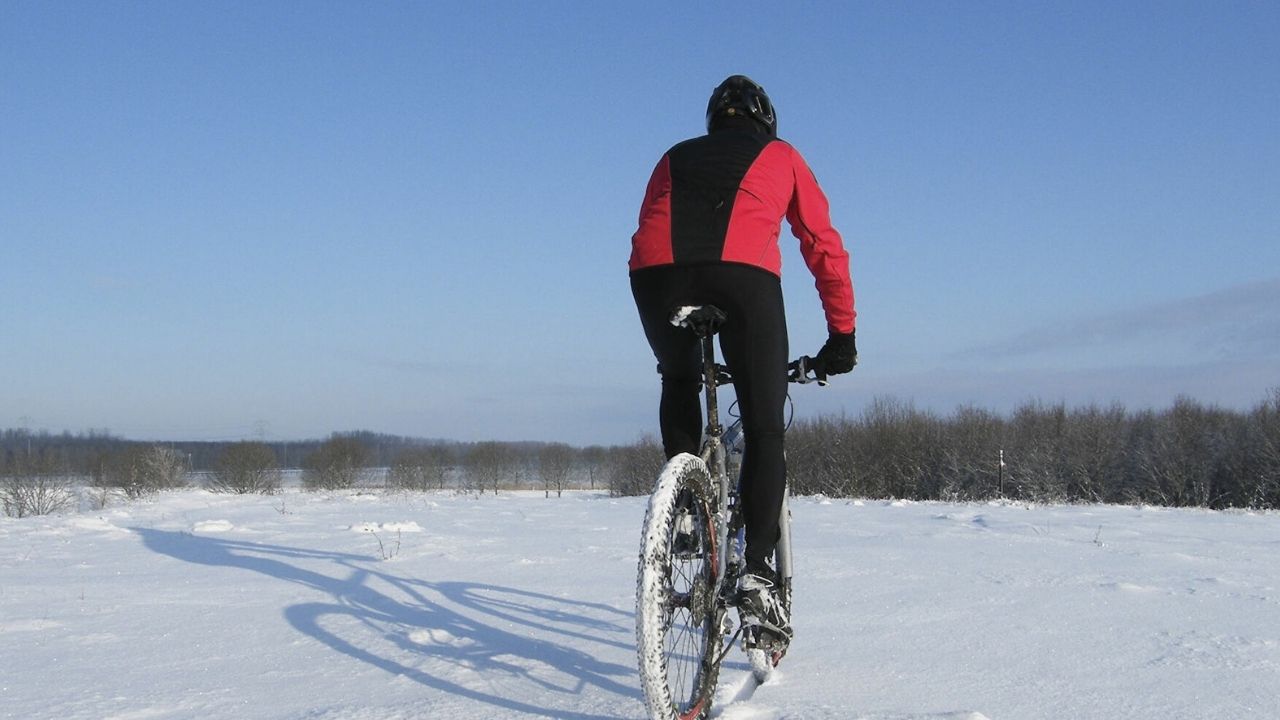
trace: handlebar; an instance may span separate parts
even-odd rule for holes
[[[802,356],[788,363],[788,383],[805,384],[816,382],[821,386],[825,386],[829,383],[826,375],[819,375],[813,365],[813,359],[808,356]],[[727,366],[717,363],[715,367],[715,383],[717,387],[733,383],[732,375]]]
[[[726,314],[720,308],[710,305],[678,306],[670,319],[672,325],[692,330],[704,342],[704,351],[709,358],[715,353],[711,338],[726,319]],[[821,386],[826,386],[828,382],[826,373],[818,373],[814,366],[814,359],[808,356],[802,356],[788,363],[788,382],[802,384],[816,382]],[[718,387],[732,382],[732,375],[725,365],[717,363],[714,366],[714,385]]]

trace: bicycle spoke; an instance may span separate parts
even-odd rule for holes
[[[637,586],[637,635],[642,681],[652,718],[679,719],[705,717],[718,672],[721,630],[716,608],[715,555],[716,541],[705,467],[700,460],[687,456],[688,474],[663,479],[673,484],[656,489],[646,521],[646,539]]]

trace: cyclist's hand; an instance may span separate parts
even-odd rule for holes
[[[847,334],[832,332],[824,345],[813,358],[813,368],[818,377],[841,374],[850,372],[857,363],[857,352],[854,331]]]

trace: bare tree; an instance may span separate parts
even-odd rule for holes
[[[959,408],[954,416],[944,425],[942,443],[942,463],[939,480],[939,495],[943,500],[975,500],[997,495],[1000,491],[1004,423],[1001,417],[990,411],[970,406]]]
[[[389,479],[390,486],[398,489],[413,490],[443,489],[446,485],[448,473],[452,463],[448,449],[442,445],[430,445],[405,449],[398,454],[390,470]]]
[[[645,435],[632,445],[611,448],[610,495],[617,496],[645,495],[652,491],[665,463],[665,456],[661,446],[653,436]]]
[[[1217,500],[1217,466],[1222,459],[1225,447],[1222,431],[1224,423],[1220,412],[1203,406],[1191,399],[1180,396],[1171,409],[1157,416],[1144,445],[1143,462],[1139,468],[1141,485],[1145,501],[1172,506],[1208,506]]]
[[[1061,452],[1067,420],[1066,406],[1061,403],[1048,405],[1037,402],[1029,402],[1016,408],[1008,426],[1005,457],[1010,487],[1016,497],[1045,502],[1060,500],[1065,497],[1065,489],[1061,480]]]
[[[603,482],[607,474],[607,450],[598,444],[581,449],[580,454],[580,460],[586,468],[590,489],[595,490],[597,482]]]
[[[226,446],[221,455],[209,485],[210,489],[216,492],[224,492],[244,494],[251,493],[272,494],[280,490],[281,482],[281,474],[274,451],[266,443],[245,441]]]
[[[466,454],[467,486],[481,494],[487,489],[491,489],[496,495],[502,481],[509,478],[515,469],[517,458],[511,446],[505,443],[490,441],[478,443]]]
[[[545,446],[539,451],[538,466],[538,472],[543,482],[545,496],[549,497],[550,490],[554,488],[559,498],[562,494],[565,484],[574,460],[574,450],[566,444],[560,443],[553,443]]]
[[[795,494],[821,494],[833,497],[842,497],[857,494],[855,488],[858,463],[854,428],[846,418],[821,417],[813,419],[796,421],[786,436],[788,482]]]
[[[307,490],[319,490],[348,489],[356,486],[364,475],[370,453],[368,448],[356,438],[342,435],[333,435],[304,460],[303,484]]]
[[[1068,416],[1062,440],[1061,469],[1067,498],[1074,501],[1097,502],[1117,501],[1122,497],[1118,485],[1122,475],[1125,458],[1125,430],[1128,424],[1127,414],[1118,403],[1104,409],[1094,405],[1072,411]]]
[[[866,411],[860,425],[861,438],[865,445],[860,457],[861,467],[865,468],[872,483],[869,495],[905,498],[922,498],[936,497],[938,491],[932,486],[936,481],[935,467],[939,464],[937,423],[931,415],[917,410],[911,405],[893,398],[876,397]]]
[[[1273,388],[1268,399],[1258,405],[1250,415],[1246,452],[1250,460],[1247,476],[1248,480],[1247,495],[1242,504],[1257,508],[1280,508],[1280,388]]]

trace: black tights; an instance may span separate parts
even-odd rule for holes
[[[785,488],[784,410],[787,388],[788,343],[780,279],[765,271],[745,265],[710,264],[690,266],[665,266],[636,271],[631,276],[632,290],[647,338],[658,361],[663,383],[659,415],[664,450],[668,458],[682,452],[697,453],[701,440],[703,419],[700,396],[701,360],[699,341],[691,331],[670,325],[670,315],[678,306],[712,304],[728,315],[718,334],[725,364],[730,368],[745,432],[745,444],[740,491],[746,530],[748,571],[765,571],[779,536],[779,520]]]

